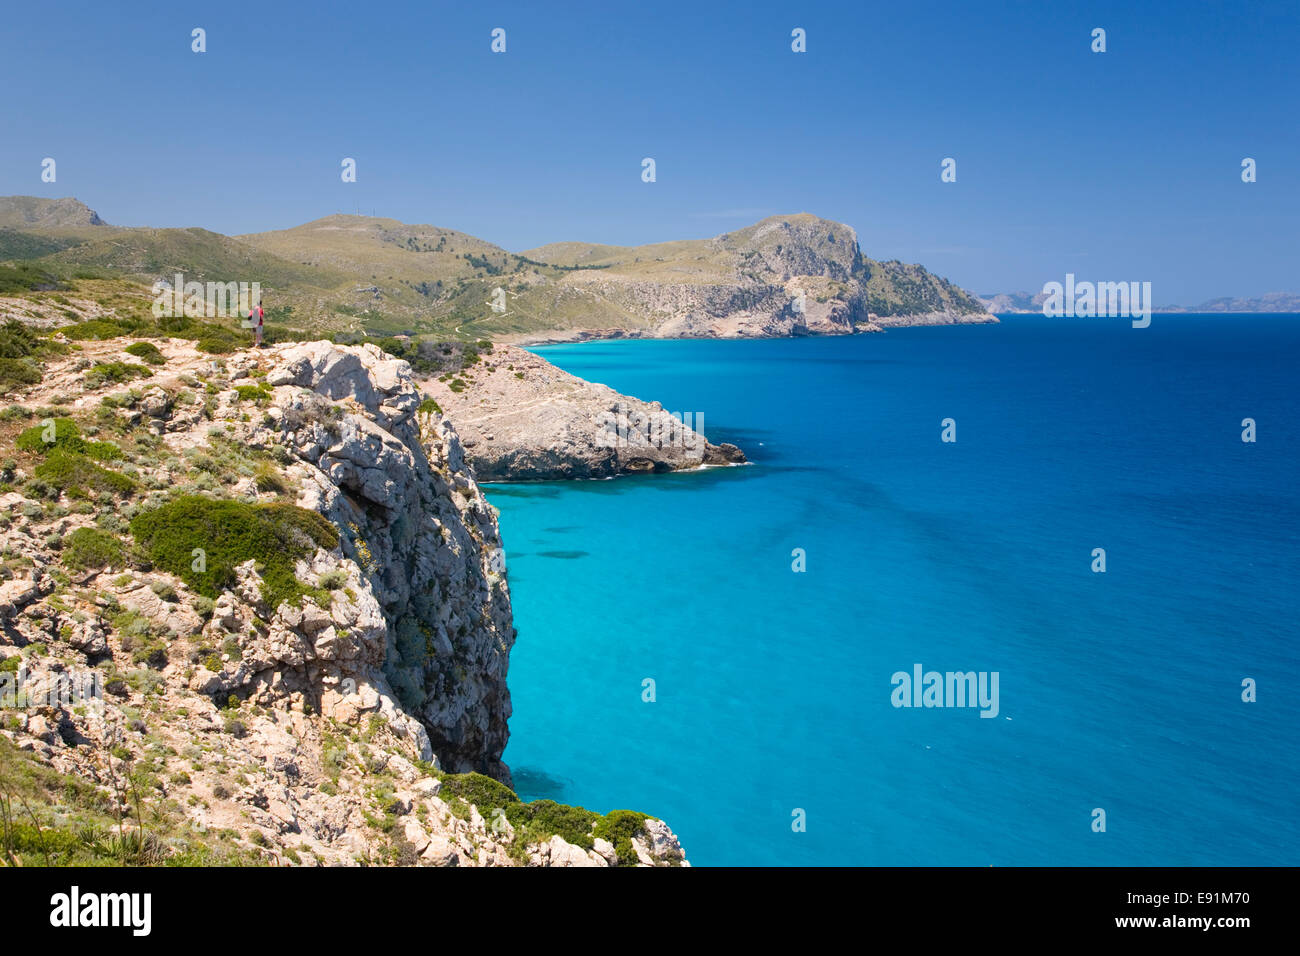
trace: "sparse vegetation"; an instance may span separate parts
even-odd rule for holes
[[[106,756],[111,793],[76,775],[62,773],[0,736],[0,866],[122,866],[251,864],[261,859],[241,850],[215,832],[208,835],[188,827],[172,807],[149,799],[152,776],[143,766],[134,766],[119,755]]]
[[[137,378],[148,378],[153,374],[149,369],[141,365],[114,361],[95,365],[84,373],[84,379],[88,387],[95,388],[109,383],[118,384],[127,382]]]
[[[19,262],[13,265],[0,265],[0,295],[8,296],[33,291],[48,291],[68,288],[66,284],[52,273],[31,263]]]

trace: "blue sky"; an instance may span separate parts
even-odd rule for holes
[[[1300,3],[865,3],[629,3],[267,2],[11,3],[0,31],[0,84],[6,92],[0,150],[0,193],[78,197],[115,225],[200,226],[232,234],[292,226],[330,213],[358,211],[463,230],[514,250],[569,239],[626,244],[719,234],[772,214],[806,211],[853,225],[868,256],[917,261],[977,292],[1036,290],[1072,271],[1082,279],[1151,281],[1159,304],[1300,289]],[[1239,163],[1248,155],[1258,162],[1258,182],[1242,184]],[[358,182],[340,182],[341,158],[357,159]],[[507,53],[489,52],[492,28],[507,30]],[[808,53],[790,52],[792,28],[807,30]],[[1090,52],[1092,28],[1107,29],[1107,53]],[[940,161],[957,159],[957,183],[940,182]],[[207,53],[191,53],[190,30],[207,30]],[[40,182],[40,161],[57,160],[58,182]],[[656,159],[657,183],[641,182],[641,159]]]

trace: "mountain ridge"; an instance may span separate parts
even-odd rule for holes
[[[614,335],[661,337],[761,337],[877,331],[890,325],[996,321],[972,295],[920,266],[865,257],[852,227],[807,213],[768,217],[747,227],[710,237],[628,246],[563,241],[516,252],[452,228],[336,213],[287,229],[228,236],[202,228],[109,227],[77,200],[42,201],[33,197],[2,197],[0,209],[0,257],[64,275],[92,269],[147,285],[183,272],[190,281],[257,281],[278,311],[275,318],[306,332],[363,331],[374,335],[401,332],[521,341]]]

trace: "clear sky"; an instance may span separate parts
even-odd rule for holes
[[[1031,290],[1072,271],[1082,279],[1151,281],[1157,303],[1194,303],[1213,296],[1300,290],[1300,2],[847,2],[472,2],[56,2],[7,4],[0,30],[0,193],[78,197],[115,225],[200,226],[231,234],[288,227],[335,212],[362,212],[459,229],[517,251],[560,239],[629,244],[719,234],[775,213],[810,212],[853,225],[868,256],[917,261],[976,292]],[[1107,29],[1107,53],[1090,52],[1092,28]],[[40,182],[42,158],[57,159],[57,183]],[[357,159],[357,183],[340,181],[342,158]],[[957,182],[939,181],[944,157],[957,159]],[[1258,182],[1241,182],[1242,158],[1257,160]],[[192,28],[206,29],[207,53],[191,53]],[[641,182],[642,157],[656,159],[657,182]],[[790,51],[794,27],[807,30],[807,53]],[[492,54],[490,32],[505,28],[507,52]]]

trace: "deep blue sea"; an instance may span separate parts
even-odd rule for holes
[[[489,499],[499,507],[519,636],[509,672],[514,706],[507,758],[524,799],[548,797],[602,811],[632,807],[666,819],[694,864],[1241,865],[1300,863],[1300,653],[1297,634],[1300,599],[1300,316],[1156,316],[1147,330],[1123,320],[1007,316],[1001,325],[907,329],[854,337],[747,341],[615,341],[536,349],[565,370],[681,412],[702,413],[709,439],[740,444],[752,466],[607,481],[489,486]],[[894,708],[892,674],[923,669],[999,673],[999,715],[989,720],[970,708]],[[957,442],[940,442],[942,419],[955,420]],[[1257,422],[1257,442],[1242,442],[1243,418]],[[1093,573],[1093,549],[1105,549],[1106,572]],[[1242,701],[1244,679],[1256,681],[1256,703]],[[806,572],[792,571],[793,549],[806,552]],[[1106,832],[1093,832],[1095,808],[1106,811]],[[655,680],[655,702],[642,701],[644,679]]]

